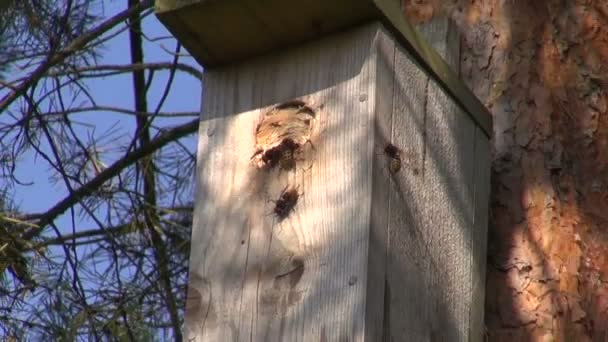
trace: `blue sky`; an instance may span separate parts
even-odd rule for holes
[[[30,153],[20,162],[17,172],[20,181],[33,184],[26,186],[16,186],[15,191],[15,200],[18,207],[24,212],[44,212],[67,194],[65,187],[61,182],[53,184],[49,178],[50,174],[47,163]],[[132,80],[131,74],[123,74],[102,79],[91,79],[87,84],[98,104],[133,109]],[[201,82],[186,74],[177,72],[171,91],[161,111],[165,112],[198,111],[200,107],[201,93]],[[88,127],[79,127],[83,133],[103,135],[106,130],[118,127],[127,138],[134,127],[134,120],[132,116],[106,112],[91,112],[72,116],[80,121],[92,125]],[[127,30],[106,44],[98,64],[130,64],[129,44]],[[174,38],[151,42],[144,39],[144,50],[145,62],[171,62],[173,57],[162,48],[173,52],[177,43]],[[168,70],[154,73],[154,79],[148,97],[149,110],[156,108],[169,75]],[[148,38],[166,37],[171,35],[153,14],[146,17],[143,22],[143,30]],[[105,0],[96,5],[95,12],[108,17],[126,9],[126,1],[109,1]],[[170,118],[159,118],[155,120],[156,125],[167,124],[173,125],[193,119],[190,117],[182,119]],[[180,62],[193,65],[201,69],[194,59],[182,56]],[[186,138],[186,144],[194,150],[196,143],[196,135]],[[117,155],[107,154],[104,163],[109,166]],[[69,222],[64,215],[57,223],[62,226]],[[182,53],[186,52],[182,47]]]
[[[62,180],[54,181],[51,176],[53,172],[44,160],[30,151],[23,156],[17,164],[16,174],[19,181],[30,185],[18,185],[14,187],[13,199],[16,207],[23,213],[38,213],[45,212],[68,194]],[[110,165],[124,154],[112,152],[113,148],[125,145],[125,141],[131,139],[136,120],[133,116],[107,112],[96,111],[71,116],[84,124],[74,127],[83,138],[89,135],[103,136],[106,131],[113,128],[118,128],[112,139],[106,141],[106,146],[102,146],[102,160],[106,165]],[[93,94],[97,104],[129,109],[133,109],[132,74],[127,73],[117,76],[87,80],[88,91]],[[188,74],[177,72],[170,92],[161,112],[199,112],[201,97],[201,82]],[[118,36],[109,41],[101,51],[101,56],[97,64],[102,65],[121,65],[130,64],[128,32],[124,31]],[[151,42],[144,39],[144,50],[145,62],[171,62],[174,57],[163,49],[174,51],[176,42],[174,38]],[[74,228],[77,231],[92,229],[98,227],[85,215],[78,215],[74,226],[71,221],[70,210],[55,221],[62,234],[71,234]],[[160,99],[169,76],[169,71],[160,71],[154,73],[154,79],[148,94],[148,104],[150,112],[155,109]],[[124,10],[128,1],[99,0],[96,4],[93,12],[106,18]],[[148,38],[167,37],[171,35],[152,13],[143,20],[143,31]],[[159,126],[169,125],[174,126],[197,117],[185,117],[183,118],[157,118],[154,123]],[[194,152],[196,145],[197,137],[195,133],[181,141]],[[190,64],[201,70],[200,66],[192,58],[182,57],[179,62]],[[60,247],[50,248],[48,254],[61,256],[65,253]],[[50,228],[45,235],[53,237],[55,233]],[[79,254],[84,251],[79,247]],[[116,28],[124,28],[124,24]],[[182,48],[182,53],[188,52]],[[186,198],[192,194],[185,194]],[[113,224],[120,223],[115,220]]]

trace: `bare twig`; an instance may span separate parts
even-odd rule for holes
[[[56,52],[49,57],[31,73],[29,77],[17,86],[15,90],[3,98],[0,102],[0,114],[10,106],[15,100],[21,96],[53,66],[61,62],[78,51],[88,43],[98,37],[129,17],[146,9],[153,6],[153,0],[143,0],[132,7],[105,21],[95,28],[77,38],[65,48]]]
[[[155,138],[151,140],[149,144],[140,147],[132,151],[97,175],[97,176],[60,201],[54,206],[44,213],[39,216],[37,223],[38,227],[30,229],[22,235],[22,239],[27,240],[39,235],[46,226],[69,208],[78,203],[79,200],[91,194],[107,181],[116,176],[127,167],[132,165],[137,162],[140,158],[150,155],[166,145],[189,134],[196,132],[199,122],[198,118],[187,123],[164,131]]]

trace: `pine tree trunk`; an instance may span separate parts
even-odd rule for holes
[[[489,239],[486,308],[486,328],[489,341],[605,341],[608,337],[608,119],[607,111],[608,69],[608,3],[604,0],[574,1],[541,0],[529,1],[405,1],[406,16],[419,23],[435,16],[448,15],[456,21],[462,37],[461,75],[494,116],[491,222]]]

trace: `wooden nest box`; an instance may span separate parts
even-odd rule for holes
[[[405,20],[397,0],[156,0],[157,16],[205,69],[197,161],[196,192],[185,325],[187,339],[207,341],[482,341],[490,170],[491,117],[486,109],[458,78],[459,36],[447,19],[438,19],[415,29]]]

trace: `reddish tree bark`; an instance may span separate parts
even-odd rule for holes
[[[450,16],[457,24],[462,35],[461,77],[492,112],[494,120],[492,187],[492,206],[488,255],[486,326],[489,341],[608,341],[608,97],[608,2],[604,0],[537,0],[531,1],[485,0],[456,1],[440,0],[404,0],[405,14],[414,22],[426,21],[435,16]]]

